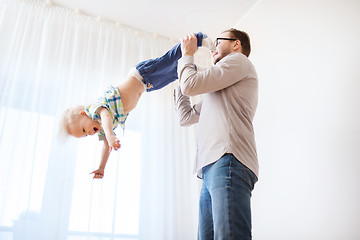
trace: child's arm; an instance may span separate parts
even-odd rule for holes
[[[117,150],[121,147],[120,142],[116,137],[113,132],[113,121],[111,116],[109,112],[106,108],[101,108],[98,113],[99,113],[100,116],[102,121],[102,126],[105,133],[106,139],[108,143],[109,149],[110,147],[109,151],[111,151],[113,149]]]
[[[108,142],[105,138],[104,141],[104,143],[102,151],[101,160],[100,164],[99,169],[96,170],[91,173],[92,174],[94,174],[94,177],[92,178],[96,179],[103,178],[104,174],[104,170],[110,154]]]

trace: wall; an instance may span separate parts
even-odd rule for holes
[[[355,0],[338,1],[280,0],[264,1],[260,2],[235,26],[250,33],[253,49],[250,58],[257,68],[260,83],[258,111],[254,122],[260,163],[260,177],[253,193],[253,235],[255,240],[279,240],[360,239],[360,187],[360,161],[360,65],[360,27],[360,2]]]

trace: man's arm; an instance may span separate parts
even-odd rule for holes
[[[178,87],[174,89],[174,103],[177,110],[178,115],[178,119],[181,126],[189,126],[199,121],[200,112],[201,110],[202,102],[198,103],[191,107],[191,103],[189,97],[182,94],[180,86],[178,86]]]
[[[92,172],[94,175],[94,177],[92,178],[96,179],[103,178],[104,174],[104,172],[110,153],[109,148],[110,150],[108,143],[106,139],[104,139],[103,144],[104,142],[103,146],[101,158],[101,161],[98,169]]]
[[[197,71],[194,66],[194,55],[197,50],[196,40],[196,36],[192,34],[185,37],[181,41],[182,58],[178,62],[178,77],[181,88],[183,94],[191,96],[217,91],[226,88],[247,77],[248,77],[250,67],[250,63],[247,57],[240,53],[233,53],[226,56],[215,65],[202,72]]]
[[[194,58],[191,56],[183,56],[178,62],[178,69],[179,83],[181,87],[183,94],[191,96],[217,91],[226,88],[247,77],[248,77],[250,67],[249,62],[246,56],[239,53],[230,54],[222,59],[220,62],[204,71],[199,72],[195,70],[194,63]]]

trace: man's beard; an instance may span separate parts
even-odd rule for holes
[[[230,54],[229,50],[228,52],[224,52],[220,54],[218,53],[216,60],[215,58],[214,61],[214,66],[216,64],[222,59],[229,54]]]

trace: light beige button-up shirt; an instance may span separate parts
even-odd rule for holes
[[[231,53],[223,58],[215,65],[204,71],[197,71],[194,66],[194,60],[192,56],[183,56],[178,63],[179,88],[175,90],[175,103],[179,117],[180,125],[186,126],[199,122],[198,131],[197,152],[195,166],[194,170],[197,174],[199,178],[202,178],[202,168],[218,160],[226,153],[231,153],[241,162],[251,170],[258,176],[259,168],[253,127],[252,123],[256,109],[258,100],[258,79],[255,69],[253,65],[246,56],[240,53]],[[205,93],[203,100],[199,103],[192,106],[188,96],[192,96]]]

